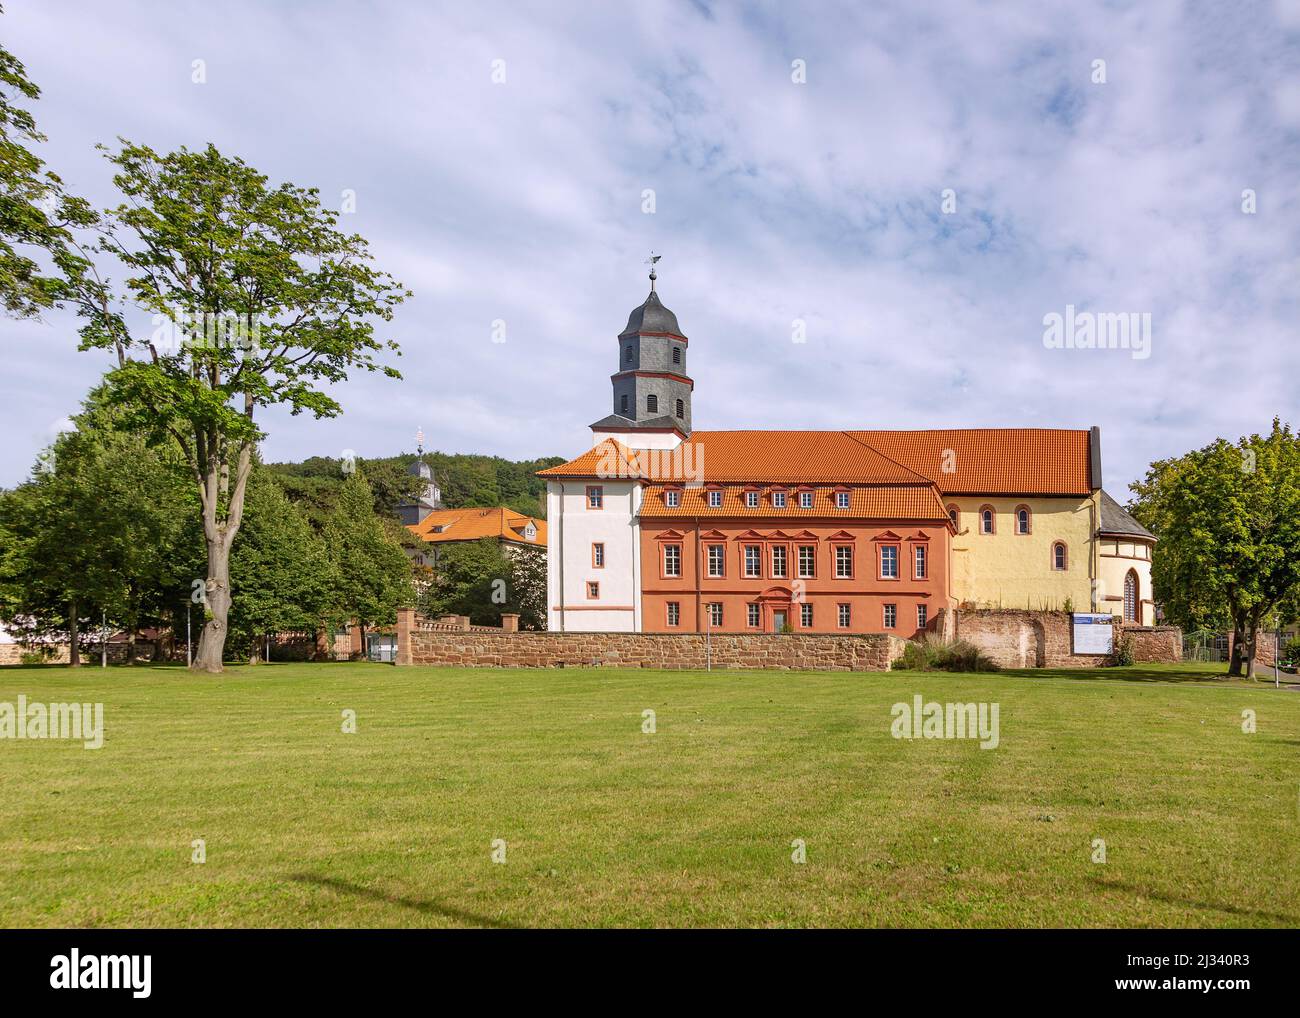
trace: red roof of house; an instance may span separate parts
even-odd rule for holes
[[[890,485],[934,484],[943,493],[1050,495],[1088,495],[1092,489],[1088,430],[1041,429],[948,429],[923,431],[697,431],[675,451],[632,451],[610,438],[570,462],[538,472],[542,477],[607,479],[640,478],[649,481],[698,480],[723,483]]]

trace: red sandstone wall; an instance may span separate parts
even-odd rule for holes
[[[964,639],[985,651],[1000,667],[1013,668],[1093,667],[1109,664],[1110,658],[1104,655],[1082,655],[1073,653],[1071,618],[1066,613],[992,609],[961,609],[951,613],[944,612],[930,628],[948,638]],[[1150,627],[1118,626],[1116,637],[1116,646],[1124,634],[1132,637],[1135,661],[1143,663],[1163,662],[1176,663],[1182,660],[1181,630],[1170,626]]]
[[[449,632],[414,628],[409,631],[410,655],[399,654],[399,664],[483,667],[611,666],[701,670],[706,667],[706,636],[698,634],[666,634],[539,632]],[[714,634],[711,641],[711,661],[714,668],[829,671],[886,671],[903,646],[902,639],[886,635],[818,636],[743,634]]]

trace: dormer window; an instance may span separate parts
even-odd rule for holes
[[[665,494],[665,499],[667,507],[679,507],[680,503],[680,491],[673,489],[669,489]]]
[[[717,489],[708,491],[708,504],[710,508],[720,508],[722,504],[722,491]]]
[[[756,491],[747,491],[745,494],[745,504],[747,508],[754,509],[758,507],[759,497],[759,493]]]
[[[656,394],[648,394],[646,400],[647,412],[653,414],[658,413],[658,399]]]
[[[772,491],[772,505],[776,508],[786,508],[787,500],[786,492],[782,491]]]
[[[799,493],[799,506],[803,509],[811,509],[813,506],[813,492],[809,491],[803,491]]]
[[[836,493],[836,506],[840,509],[848,509],[850,504],[850,496],[848,491],[841,491]]]

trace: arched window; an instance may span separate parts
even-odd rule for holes
[[[1068,567],[1068,557],[1067,548],[1064,542],[1057,541],[1052,546],[1052,569],[1060,571],[1065,571]]]
[[[949,505],[947,508],[947,512],[950,520],[955,528],[958,526],[958,508],[954,505]]]
[[[1021,505],[1016,509],[1016,533],[1019,535],[1027,535],[1031,533],[1031,522],[1032,524],[1031,512],[1027,506]]]
[[[681,350],[679,347],[673,346],[672,359],[673,364],[681,364]]]
[[[658,413],[658,400],[656,394],[647,394],[647,412],[652,413]]]
[[[1123,599],[1123,616],[1125,621],[1134,622],[1139,622],[1139,582],[1135,570],[1130,570],[1125,577]]]
[[[980,534],[991,535],[995,533],[995,525],[996,518],[994,510],[991,506],[986,505],[981,508],[979,513],[980,525]]]
[[[676,399],[675,414],[678,419],[684,419],[684,401],[681,399]]]

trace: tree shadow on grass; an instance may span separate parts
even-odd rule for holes
[[[1015,669],[1000,669],[1003,673],[1026,678],[1050,680],[1113,680],[1155,683],[1197,683],[1209,685],[1227,684],[1229,680],[1224,666],[1224,672],[1210,671],[1203,668],[1193,669],[1182,669],[1175,667],[1147,667],[1139,666],[1115,667],[1100,666],[1095,668],[1070,669],[1058,668]],[[1268,685],[1272,684],[1271,671]]]
[[[1124,892],[1146,899],[1180,907],[1187,907],[1286,924],[1291,927],[1300,922],[1300,915],[1279,913],[1241,907],[1236,905],[1197,901],[1121,882],[1103,880],[1093,875],[1088,881],[1096,887],[1103,890]]]
[[[337,878],[308,874],[295,874],[290,876],[290,880],[384,903],[397,905],[428,914],[437,915],[471,926],[505,929],[520,928],[512,923],[469,912],[442,904],[436,901],[393,894],[351,883]]]

